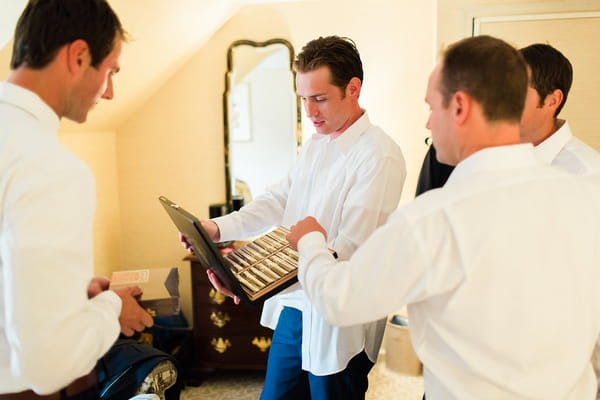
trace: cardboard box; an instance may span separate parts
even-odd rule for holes
[[[117,271],[113,272],[110,285],[110,289],[132,286],[140,286],[143,290],[143,294],[138,298],[139,304],[143,307],[153,316],[166,316],[176,314],[180,311],[179,281],[178,268],[156,268],[148,269]]]

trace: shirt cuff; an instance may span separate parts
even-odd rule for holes
[[[219,241],[222,242],[239,239],[240,238],[238,232],[237,225],[234,218],[230,215],[225,216],[217,217],[210,220],[216,223],[219,229],[220,236]]]
[[[122,301],[120,297],[112,290],[105,290],[92,298],[91,301],[100,303],[105,304],[112,310],[114,311],[117,317],[119,316],[121,311],[122,305]]]
[[[326,240],[322,232],[317,231],[313,231],[306,234],[299,240],[298,245],[298,251],[300,255],[304,254],[308,255],[314,253],[312,250],[316,252],[320,250],[328,251],[327,246]]]
[[[330,253],[324,235],[320,232],[314,231],[305,235],[299,240],[298,245],[299,262],[298,265],[298,277],[304,289],[306,290],[306,282],[309,266],[313,269],[319,265],[323,263],[335,262],[335,261]]]

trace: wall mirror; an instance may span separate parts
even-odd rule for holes
[[[300,103],[295,91],[295,78],[292,65],[295,56],[291,43],[284,39],[273,39],[262,42],[247,40],[239,40],[232,43],[227,50],[227,71],[225,79],[224,107],[225,143],[225,167],[227,204],[231,206],[233,197],[239,199],[241,195],[246,203],[264,191],[266,187],[280,181],[295,160],[301,139],[300,124]]]

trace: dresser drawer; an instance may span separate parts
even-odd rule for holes
[[[271,341],[270,336],[255,336],[218,334],[215,331],[214,334],[196,336],[195,345],[196,352],[198,357],[204,365],[209,365],[215,368],[242,369],[245,368],[264,368],[266,363]]]
[[[193,312],[194,357],[191,368],[199,375],[204,371],[219,369],[265,369],[271,341],[272,330],[260,326],[261,306],[236,305],[231,298],[225,296],[214,289],[208,280],[205,270],[192,258],[187,258],[191,263]]]
[[[235,331],[241,334],[251,334],[255,332],[265,335],[270,335],[272,331],[259,325],[260,317],[260,313],[253,310],[248,310],[243,306],[238,306],[235,308],[225,308],[212,305],[201,304],[197,306],[195,323],[199,323],[203,327],[212,331],[224,330],[231,331]]]

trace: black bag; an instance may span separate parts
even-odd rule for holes
[[[192,363],[193,347],[193,341],[192,330],[189,326],[187,320],[181,312],[179,314],[168,316],[154,317],[154,325],[146,329],[135,337],[140,343],[145,343],[172,356],[177,360],[178,378],[182,383],[189,384],[191,383],[188,371]]]
[[[98,387],[101,400],[125,400],[134,396],[136,391],[154,367],[163,361],[169,360],[177,367],[177,362],[174,357],[147,344],[143,344],[131,339],[118,339],[111,349],[97,362],[96,369],[98,377]],[[176,393],[173,398],[179,398],[180,386],[176,382],[172,388]]]

